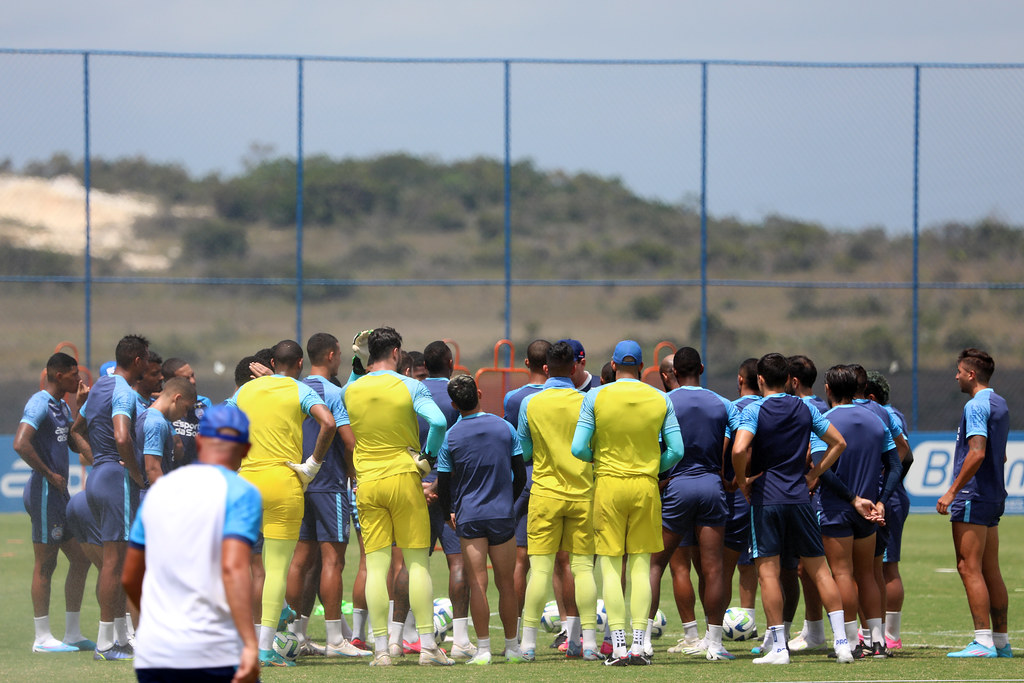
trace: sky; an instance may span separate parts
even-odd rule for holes
[[[231,0],[154,3],[100,0],[90,2],[42,1],[9,4],[0,17],[0,49],[110,50],[343,57],[652,60],[711,60],[886,63],[1024,63],[1024,2],[996,0],[972,2],[950,0],[830,2],[818,0],[741,1],[513,1],[319,0],[293,3]],[[789,69],[711,65],[708,71],[707,201],[711,212],[755,220],[774,212],[847,228],[880,225],[893,232],[906,231],[912,222],[914,69]],[[643,196],[693,203],[700,192],[700,66],[615,67],[513,64],[510,76],[511,154],[544,168],[615,176]],[[136,154],[184,165],[195,172],[237,172],[253,142],[283,154],[296,151],[296,63],[92,58],[90,63],[91,153],[104,158]],[[404,151],[447,159],[503,155],[503,74],[500,64],[412,65],[312,62],[304,67],[304,151],[342,157]],[[1024,204],[1015,181],[1024,176],[1024,138],[1017,113],[1024,110],[1024,69],[924,69],[921,76],[920,203],[922,225],[990,216],[1024,224]],[[59,150],[82,156],[81,59],[0,55],[0,91],[20,93],[0,106],[0,156],[18,164]]]

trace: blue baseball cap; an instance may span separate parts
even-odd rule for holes
[[[614,350],[612,361],[618,365],[630,366],[641,365],[643,361],[642,354],[642,350],[639,344],[632,340],[624,340],[617,343]]]
[[[100,366],[99,375],[101,377],[105,376],[109,376],[113,374],[116,367],[116,361],[107,361]]]
[[[245,413],[236,407],[226,404],[219,404],[206,410],[200,420],[199,427],[199,435],[216,438],[245,444],[249,444],[249,421]],[[233,430],[238,433],[221,433],[225,429]]]
[[[568,343],[573,350],[574,361],[578,363],[585,360],[586,356],[585,350],[582,344],[578,340],[566,338],[558,341]]]

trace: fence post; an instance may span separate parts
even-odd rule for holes
[[[85,348],[85,365],[90,368],[92,364],[91,351],[91,302],[92,290],[91,247],[91,210],[90,203],[91,181],[90,101],[89,62],[89,52],[83,52],[83,105],[84,139],[83,182],[85,197],[85,242],[84,265],[85,305],[84,326]]]
[[[303,129],[304,118],[303,99],[303,70],[304,62],[303,58],[297,58],[297,148],[296,171],[296,340],[301,346],[303,342],[302,331],[303,303],[303,204],[304,170]]]
[[[701,356],[707,363],[707,344],[708,322],[707,291],[708,286],[707,267],[707,121],[707,103],[708,63],[703,61],[701,72],[701,163],[700,218],[701,228],[700,251],[701,293]],[[706,388],[707,380],[707,374],[701,374],[701,385]]]
[[[510,338],[511,300],[511,238],[510,205],[511,200],[510,189],[511,164],[510,151],[510,63],[507,59],[504,63],[504,254],[505,284],[504,339]]]
[[[913,147],[913,228],[912,305],[912,413],[911,428],[916,430],[918,425],[919,409],[918,365],[919,361],[919,291],[920,287],[919,276],[919,155],[920,133],[920,65],[914,65],[914,114]]]

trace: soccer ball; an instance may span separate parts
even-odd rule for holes
[[[723,635],[727,638],[734,641],[742,641],[747,640],[756,636],[756,625],[755,621],[747,612],[740,608],[729,608],[725,613],[723,621]]]
[[[273,642],[273,650],[286,659],[293,661],[297,658],[300,649],[300,645],[297,635],[291,632],[277,632]]]
[[[439,598],[434,600],[433,611],[433,616],[434,636],[437,641],[443,641],[445,636],[452,626],[453,620],[453,613],[451,601],[447,598]]]
[[[560,616],[556,600],[550,600],[545,606],[541,618],[541,624],[547,632],[555,632],[561,629],[561,625]]]
[[[603,599],[598,599],[597,601],[596,618],[597,616],[596,625],[596,631],[603,632],[607,623],[607,615]]]
[[[664,612],[660,609],[658,609],[653,620],[651,635],[652,638],[659,638],[663,635],[665,627],[667,626],[667,618]]]

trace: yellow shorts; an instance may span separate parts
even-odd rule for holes
[[[648,477],[624,478],[604,476],[595,478],[594,522],[596,554],[616,557],[625,554],[657,553],[663,550],[661,515],[661,503],[657,482]]]
[[[261,493],[263,505],[262,532],[265,538],[281,540],[297,540],[304,512],[304,499],[302,485],[295,472],[282,463],[280,465],[253,471],[240,472],[240,476],[255,486]]]
[[[356,501],[365,551],[369,553],[395,544],[400,548],[428,548],[430,544],[430,524],[429,515],[419,473],[408,472],[359,484],[356,490]]]
[[[555,553],[560,550],[566,550],[573,554],[592,555],[595,551],[592,501],[572,501],[549,498],[532,494],[530,498],[527,519],[527,546],[529,555],[546,555]]]

